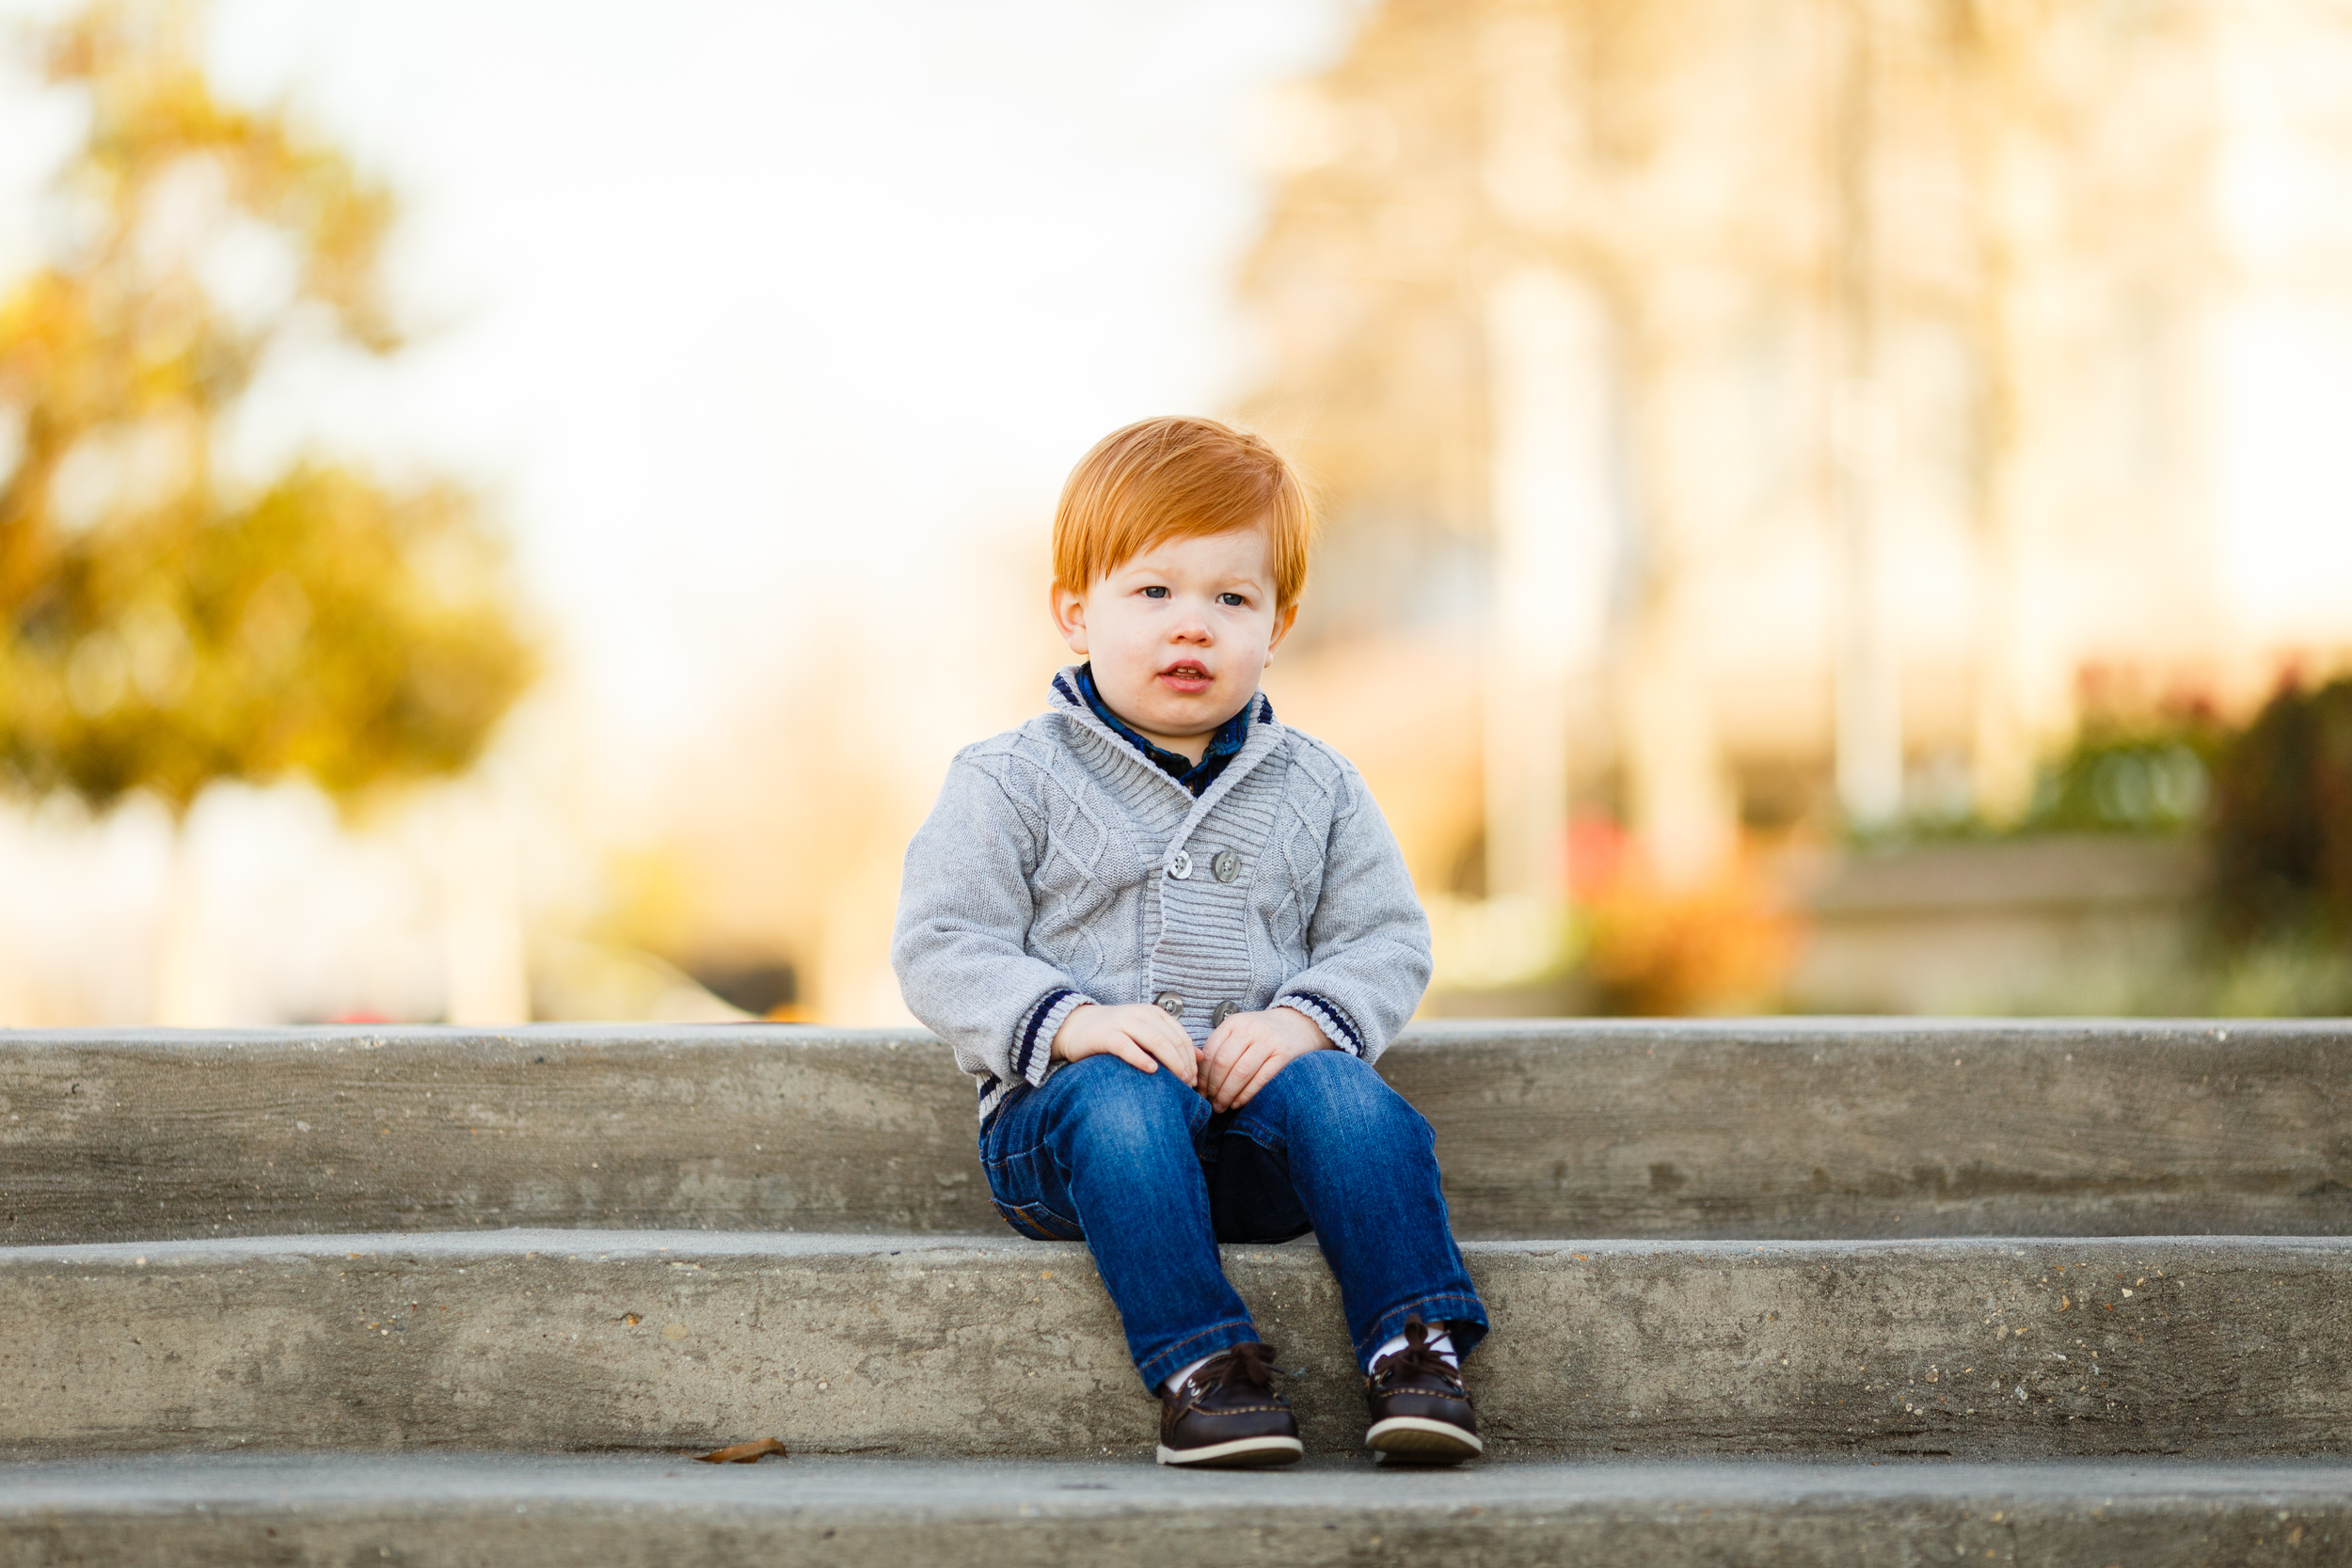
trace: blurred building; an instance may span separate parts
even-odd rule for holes
[[[2067,738],[2086,671],[2143,689],[2247,701],[2288,661],[2335,662],[2352,639],[2352,273],[2344,266],[2352,199],[2352,26],[2340,9],[2296,0],[2036,6],[1999,0],[1384,0],[1336,69],[1282,98],[1266,138],[1277,190],[1244,286],[1270,332],[1271,371],[1248,415],[1293,443],[1327,486],[1329,525],[1304,637],[1362,667],[1376,646],[1475,648],[1485,798],[1454,830],[1462,852],[1441,874],[1457,891],[1546,901],[1565,887],[1569,816],[1617,815],[1670,885],[1704,881],[1751,825],[1883,825],[1909,815],[2015,819],[2040,757]],[[1422,687],[1429,723],[1454,724],[1462,691]]]

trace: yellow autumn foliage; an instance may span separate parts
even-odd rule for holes
[[[214,443],[276,351],[333,341],[380,356],[400,347],[379,262],[393,198],[279,110],[241,110],[215,98],[198,62],[193,12],[166,5],[96,4],[36,36],[52,86],[87,95],[89,131],[52,191],[49,229],[62,237],[48,263],[0,293],[0,430],[16,437],[0,445],[0,773],[37,792],[66,789],[100,806],[136,787],[183,809],[211,780],[304,774],[337,796],[466,768],[530,678],[533,660],[511,610],[503,556],[461,487],[432,483],[394,491],[352,466],[306,459],[262,485],[226,483],[215,471]]]

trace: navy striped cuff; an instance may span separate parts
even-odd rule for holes
[[[1293,1007],[1312,1019],[1336,1044],[1361,1059],[1366,1055],[1362,1036],[1345,1011],[1327,998],[1318,993],[1288,993],[1277,998],[1274,1005]]]
[[[1009,1063],[1014,1075],[1033,1085],[1041,1083],[1049,1067],[1051,1042],[1061,1022],[1078,1006],[1088,1003],[1091,999],[1069,988],[1058,988],[1045,994],[1028,1010],[1015,1031]]]

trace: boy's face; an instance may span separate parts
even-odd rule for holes
[[[1057,624],[1073,651],[1089,658],[1102,697],[1121,718],[1154,743],[1198,759],[1209,736],[1249,700],[1271,656],[1295,618],[1295,604],[1277,610],[1264,527],[1249,527],[1215,535],[1167,540],[1119,564],[1078,595],[1057,586],[1053,596]]]

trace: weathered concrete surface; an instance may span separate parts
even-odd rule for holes
[[[540,1458],[470,1454],[254,1461],[251,1457],[24,1465],[0,1477],[0,1568],[105,1561],[124,1568],[394,1561],[415,1565],[667,1564],[1025,1565],[1042,1560],[1150,1568],[1190,1563],[1295,1568],[1370,1561],[1643,1565],[2080,1564],[2332,1563],[2352,1559],[2352,1469],[2339,1464],[2042,1463],[2030,1466],[1751,1463],[1483,1465],[1454,1472],[1377,1471],[1359,1461],[1260,1474],[1178,1474],[1150,1465],[807,1459],[714,1468],[647,1457]]]
[[[1764,1020],[1696,1022],[1464,1022],[1418,1025],[1384,1058],[1383,1070],[1437,1126],[1456,1230],[1468,1236],[1840,1237],[2018,1234],[2352,1234],[2352,1023]],[[496,1226],[997,1232],[974,1154],[970,1090],[939,1043],[918,1036],[764,1026],[682,1028],[542,1026],[494,1036],[438,1029],[272,1031],[240,1034],[0,1033],[0,1238],[20,1243]]]
[[[0,1249],[0,1452],[56,1455],[148,1449],[687,1448],[774,1434],[802,1450],[945,1455],[1130,1455],[1150,1451],[1155,1411],[1128,1365],[1113,1311],[1082,1248],[1015,1241],[546,1231]],[[1470,1365],[1494,1451],[1640,1455],[1821,1452],[2015,1456],[2330,1454],[2352,1446],[2352,1240],[2147,1239],[2066,1242],[1475,1243],[1468,1253],[1497,1330]],[[1230,1249],[1227,1266],[1285,1368],[1311,1450],[1350,1452],[1360,1443],[1361,1404],[1333,1280],[1309,1244]]]

